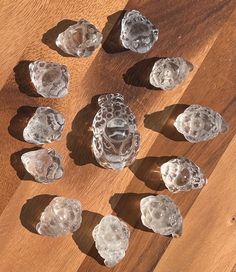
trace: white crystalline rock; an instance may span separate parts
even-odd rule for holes
[[[185,80],[189,72],[193,70],[193,65],[189,62],[182,58],[176,57],[178,58],[163,58],[156,61],[152,69],[152,71],[149,78],[150,82],[150,84],[157,88],[160,88],[164,90],[171,90],[175,88],[175,87]]]
[[[202,141],[206,141],[215,138],[219,133],[223,133],[228,130],[228,126],[221,115],[210,108],[199,105],[191,105],[182,113],[176,118],[174,125],[178,131],[183,134],[187,141],[193,143],[197,143]]]
[[[200,168],[194,163],[186,158],[182,157],[178,158],[172,159],[165,163],[161,165],[160,171],[161,171],[162,178],[165,184],[169,191],[176,193],[182,191],[189,191],[193,189],[199,189],[203,187],[207,182],[207,180]]]
[[[60,33],[56,40],[56,45],[63,51],[68,54],[79,57],[87,57],[91,55],[96,48],[98,48],[102,41],[103,37],[102,33],[92,24],[88,21],[83,19],[80,19],[76,24],[72,25],[65,30],[64,32]]]
[[[67,67],[64,65],[58,64],[58,63],[42,61],[36,61],[29,64],[29,68],[31,80],[34,85],[37,92],[39,94],[44,97],[49,98],[60,98],[66,96],[68,92],[68,83],[70,76]]]
[[[108,267],[113,267],[123,259],[125,255],[125,251],[127,250],[130,236],[130,232],[126,224],[120,220],[116,216],[108,215],[103,218],[100,222],[94,229],[92,234],[95,242],[95,245],[100,255],[104,260],[105,265]]]
[[[49,204],[42,213],[40,218],[40,222],[36,225],[36,229],[39,234],[47,236],[62,236],[71,233],[75,232],[80,227],[82,220],[82,211],[80,201],[73,199],[69,199],[62,197],[55,197]]]
[[[183,220],[179,210],[175,204],[169,197],[162,195],[155,196],[149,196],[142,199],[140,203],[141,214],[141,218],[142,222],[147,228],[152,229],[156,233],[163,235],[172,235],[173,237],[177,237],[181,236],[182,232],[182,224]]]
[[[123,46],[126,48],[138,53],[145,53],[149,51],[157,40],[158,40],[158,34],[159,32],[157,28],[144,16],[138,11],[136,10],[131,10],[133,11],[126,12],[123,19],[122,18],[121,29],[121,33],[120,38]]]
[[[49,149],[42,149],[34,151],[27,152],[25,153],[21,156],[21,160],[26,170],[33,176],[36,181],[43,183],[50,183],[62,177],[64,172],[62,165],[60,154],[56,152],[57,151],[51,148]]]
[[[64,126],[64,116],[60,113],[54,110],[49,107],[38,107],[32,118],[29,121],[26,127],[23,132],[23,137],[25,141],[31,143],[39,145],[42,144],[46,143],[50,143],[56,140],[60,139]]]

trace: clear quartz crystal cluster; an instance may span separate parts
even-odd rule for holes
[[[221,115],[210,108],[199,105],[190,105],[182,114],[178,115],[174,125],[178,131],[183,134],[187,141],[193,143],[197,143],[202,141],[206,141],[215,138],[219,133],[223,133],[228,130],[228,126]]]
[[[159,32],[157,28],[144,16],[138,11],[134,10],[128,12],[126,12],[123,19],[122,18],[121,29],[121,33],[120,38],[123,46],[126,48],[138,53],[145,53],[149,51],[157,40],[158,40],[158,34]]]
[[[60,113],[54,110],[49,107],[38,107],[36,111],[32,117],[29,121],[23,132],[24,141],[38,145],[46,143],[50,143],[56,140],[60,139],[64,126],[64,116]]]
[[[100,109],[97,113],[93,121],[93,136],[92,147],[95,157],[99,164],[106,168],[111,168],[116,170],[120,170],[129,165],[134,161],[140,145],[140,135],[137,131],[135,117],[128,106],[124,102],[124,98],[121,94],[115,93],[117,94],[109,94],[100,96],[98,102]]]
[[[60,33],[56,40],[56,44],[61,50],[70,55],[76,56],[79,57],[86,57],[90,56],[97,47],[101,44],[103,36],[101,32],[92,24],[88,21],[83,19],[80,19],[76,24],[72,25],[65,30],[64,32]]]
[[[165,184],[169,191],[176,193],[182,191],[189,191],[193,189],[199,189],[203,187],[207,182],[207,180],[199,167],[194,163],[186,158],[182,157],[172,159],[165,163],[161,165],[160,171],[161,171],[162,178]]]
[[[130,232],[126,224],[120,220],[116,216],[108,215],[103,218],[100,222],[94,229],[92,234],[95,242],[95,245],[100,255],[104,260],[105,265],[108,267],[113,267],[123,259],[125,255],[125,251],[127,250],[129,241]]]
[[[182,217],[178,208],[175,204],[169,197],[162,195],[158,195],[156,196],[149,196],[142,199],[140,203],[141,214],[141,218],[142,222],[147,228],[152,229],[156,233],[163,235],[172,235],[173,237],[177,237],[181,236],[182,232]]]
[[[182,58],[178,57],[176,58],[164,58],[157,60],[154,64],[153,68],[149,78],[150,82],[150,84],[157,88],[159,88],[165,90],[171,90],[175,88],[175,87],[185,80],[189,72],[193,70],[193,65],[189,62]]]
[[[60,98],[66,96],[68,92],[69,73],[67,67],[64,65],[58,64],[58,63],[42,61],[36,61],[29,64],[29,68],[31,80],[34,85],[37,92],[39,94],[44,97],[49,98]]]
[[[63,175],[64,171],[63,169],[60,155],[54,149],[50,148],[51,149],[41,149],[24,153],[21,157],[22,162],[24,166],[28,173],[29,173],[33,176],[36,181],[43,183],[50,183],[54,181],[55,180],[60,179]]]
[[[39,234],[47,236],[62,236],[71,233],[75,232],[80,226],[82,221],[82,211],[80,201],[73,199],[67,199],[63,197],[55,197],[45,209],[41,215],[40,222],[36,225],[36,229]]]

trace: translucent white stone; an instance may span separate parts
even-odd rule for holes
[[[42,61],[36,61],[29,64],[29,68],[31,80],[34,85],[37,92],[39,94],[44,97],[49,98],[60,98],[66,96],[68,92],[68,88],[69,74],[67,67],[64,65],[58,64],[58,63]]]
[[[100,109],[94,118],[92,127],[93,129],[93,134],[92,149],[96,159],[101,166],[117,170],[120,170],[129,165],[135,160],[140,144],[140,135],[137,131],[137,127],[134,115],[128,106],[124,102],[124,98],[121,94],[115,93],[117,94],[109,94],[100,96],[98,101]]]
[[[182,222],[183,220],[179,210],[175,203],[168,197],[163,195],[159,195],[155,196],[149,196],[142,199],[140,203],[141,214],[141,218],[142,222],[147,228],[152,229],[156,233],[163,235],[172,235],[173,237],[177,237],[181,236],[182,232]]]
[[[138,53],[145,53],[149,51],[157,40],[158,40],[158,34],[159,32],[157,28],[144,16],[138,11],[136,10],[131,10],[133,11],[126,12],[123,19],[122,18],[121,29],[121,33],[120,38],[123,46],[126,48]]]
[[[164,90],[171,90],[175,88],[175,87],[185,80],[189,72],[193,70],[193,65],[189,62],[183,59],[178,57],[179,58],[163,58],[156,61],[152,69],[152,71],[150,75],[150,84],[157,88],[160,88]]]
[[[202,141],[206,141],[215,138],[219,133],[223,133],[228,130],[228,126],[221,115],[210,108],[199,105],[191,105],[182,113],[178,116],[174,124],[174,125],[178,131],[183,134],[187,141],[193,143],[197,143]]]
[[[65,30],[64,32],[60,33],[56,40],[56,45],[63,51],[68,54],[79,57],[87,57],[91,55],[96,48],[101,44],[103,36],[101,32],[92,24],[88,21],[83,19],[80,19],[76,24],[72,25]]]
[[[62,177],[64,172],[62,165],[60,154],[55,150],[51,148],[49,149],[42,149],[34,151],[30,151],[23,154],[21,157],[22,162],[26,170],[33,176],[36,181],[44,183],[50,183]]]
[[[36,225],[36,229],[39,234],[47,236],[62,236],[71,233],[75,232],[80,227],[82,220],[82,212],[81,205],[79,200],[72,199],[68,199],[63,197],[55,197],[49,204],[45,209],[41,215],[40,222]]]
[[[100,255],[104,260],[105,265],[108,267],[113,267],[123,259],[125,255],[125,251],[127,250],[129,241],[130,233],[129,229],[125,223],[115,216],[109,215],[103,217],[99,224],[94,228],[92,235],[95,242],[95,245]]]
[[[54,110],[49,107],[38,107],[32,118],[29,121],[26,127],[23,132],[23,137],[25,141],[31,143],[39,145],[39,144],[50,143],[56,140],[59,140],[61,136],[64,126],[64,116],[60,113],[59,112]]]
[[[161,165],[161,169],[160,167],[162,178],[165,184],[169,191],[176,193],[182,191],[189,191],[193,189],[199,189],[203,187],[207,182],[207,180],[200,168],[194,163],[186,158],[182,157],[178,158],[172,159],[165,163]]]

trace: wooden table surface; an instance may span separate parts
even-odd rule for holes
[[[87,272],[109,271],[102,263],[93,244],[91,232],[103,215],[115,214],[127,223],[131,231],[130,244],[125,257],[112,271],[133,272],[236,272],[236,162],[235,158],[236,138],[236,94],[236,17],[236,0],[129,0],[112,1],[108,0],[80,1],[49,0],[0,0],[0,51],[1,61],[0,84],[0,117],[1,123],[0,173],[0,272]],[[96,108],[93,97],[99,94],[117,91],[125,95],[126,100],[136,115],[142,139],[141,149],[133,166],[119,172],[100,168],[96,164],[90,150],[91,134],[89,130]],[[29,179],[22,167],[19,156],[26,151],[34,149],[33,145],[22,141],[21,128],[22,116],[27,115],[30,109],[38,106],[50,106],[64,113],[66,120],[65,130],[60,141],[43,146],[56,148],[62,155],[65,171],[63,179],[48,185],[39,184]],[[208,142],[193,144],[183,141],[173,128],[172,123],[174,117],[187,105],[197,103],[211,107],[222,114],[229,124],[229,131]],[[56,194],[81,200],[83,208],[83,222],[81,228],[72,235],[56,238],[44,237],[36,234],[34,228],[35,221],[43,206]],[[174,239],[155,234],[142,227],[140,222],[139,201],[144,196],[158,193],[169,195],[177,203],[184,217],[184,229],[182,238]],[[159,40],[150,52],[143,54],[137,54],[127,51],[121,51],[116,42],[120,19],[124,10],[138,9],[155,24],[159,26],[160,32]],[[71,78],[68,96],[62,99],[48,99],[32,96],[27,70],[28,63],[37,59],[49,60],[66,64],[71,71]],[[104,44],[91,57],[82,59],[64,56],[56,48],[54,42],[58,33],[80,18],[88,19],[104,32]],[[172,195],[164,187],[157,170],[162,162],[166,161],[168,157],[185,155],[197,163],[204,171],[210,182],[204,189]],[[187,80],[179,87],[169,92],[151,90],[146,82],[147,74],[155,57],[180,56],[194,63],[194,69]]]

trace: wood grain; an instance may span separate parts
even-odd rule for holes
[[[235,254],[236,242],[234,238],[235,226],[233,218],[236,214],[234,202],[235,195],[234,184],[236,163],[234,159],[236,110],[235,81],[236,76],[235,63],[236,59],[235,2],[228,0],[195,0],[125,1],[116,1],[98,0],[87,3],[80,1],[34,1],[18,0],[13,2],[3,1],[0,7],[1,36],[4,42],[0,44],[3,71],[0,78],[1,95],[0,100],[1,129],[0,134],[2,142],[0,154],[1,165],[0,194],[0,271],[61,271],[66,272],[81,271],[109,271],[103,265],[94,247],[91,232],[102,216],[111,213],[115,214],[128,223],[132,234],[128,251],[123,261],[112,270],[143,272],[156,271],[160,272],[233,271],[236,261]],[[96,164],[90,150],[91,134],[89,130],[96,108],[96,95],[119,90],[136,114],[142,139],[142,146],[137,159],[133,166],[120,172],[116,172],[100,168]],[[45,147],[55,147],[62,155],[65,168],[65,178],[50,185],[43,185],[30,181],[19,163],[20,154],[35,147],[22,141],[19,128],[19,124],[22,114],[39,105],[47,105],[63,112],[66,119],[65,131],[61,140]],[[197,103],[209,106],[221,113],[229,123],[231,130],[211,141],[194,145],[184,141],[173,129],[172,124],[174,118],[185,105]],[[84,210],[82,228],[71,236],[56,238],[41,237],[34,232],[34,225],[40,210],[53,195],[63,195],[80,199]],[[144,195],[159,193],[170,195],[179,206],[184,217],[184,236],[177,240],[153,234],[140,224],[139,201]],[[142,55],[120,50],[116,42],[122,10],[138,9],[160,27],[160,40],[149,53]],[[57,33],[77,19],[84,17],[95,23],[104,33],[104,45],[88,59],[77,59],[60,55],[53,42]],[[66,64],[71,72],[70,93],[65,99],[53,100],[32,96],[27,71],[28,62],[38,59],[51,60]],[[169,156],[184,155],[195,161],[204,171],[209,178],[209,185],[200,191],[171,195],[163,186],[156,170]],[[155,57],[182,56],[191,61],[195,68],[186,82],[172,92],[160,92],[151,90],[147,83],[147,72]],[[226,170],[228,174],[225,181]]]

